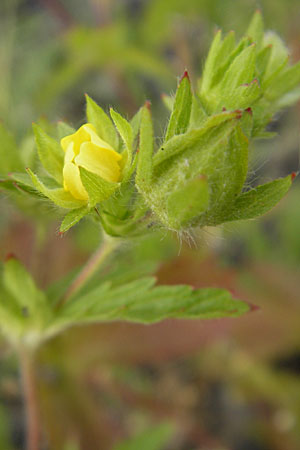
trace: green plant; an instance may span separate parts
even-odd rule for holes
[[[157,149],[154,137],[150,103],[146,103],[129,122],[112,108],[109,116],[87,95],[87,123],[77,131],[64,123],[59,123],[55,136],[50,136],[38,125],[33,126],[39,157],[44,169],[37,175],[37,168],[27,170],[27,174],[15,172],[1,178],[3,189],[13,190],[17,187],[38,201],[46,200],[67,211],[60,227],[60,233],[65,233],[85,216],[98,223],[103,233],[102,243],[79,273],[70,282],[70,276],[57,285],[44,292],[40,290],[24,267],[13,255],[9,255],[4,263],[0,293],[0,324],[3,334],[20,355],[28,404],[29,449],[38,449],[39,441],[33,383],[33,358],[35,350],[48,339],[74,325],[95,322],[127,321],[148,324],[168,318],[201,319],[238,316],[248,311],[247,303],[234,299],[227,290],[214,288],[194,289],[188,286],[155,286],[155,279],[149,276],[138,278],[116,285],[111,280],[95,284],[95,275],[121,247],[156,230],[165,229],[177,232],[180,236],[189,235],[194,227],[214,226],[229,222],[255,218],[269,211],[288,192],[295,173],[257,187],[248,186],[249,156],[251,139],[273,137],[265,128],[276,113],[299,99],[300,64],[288,66],[288,54],[284,45],[275,33],[264,33],[261,13],[256,13],[244,37],[237,44],[232,32],[222,39],[221,32],[216,34],[207,58],[202,76],[194,93],[186,70],[182,76],[175,97],[163,97],[171,112],[165,134]],[[15,154],[15,146],[9,134],[3,129],[1,136],[3,147]],[[20,162],[13,155],[14,170],[20,170]]]

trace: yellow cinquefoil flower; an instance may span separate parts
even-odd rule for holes
[[[79,128],[74,134],[64,137],[61,141],[61,145],[65,153],[63,173],[64,185],[64,189],[70,192],[74,198],[81,200],[88,200],[88,195],[82,183],[80,176],[79,165],[89,171],[98,175],[107,181],[116,182],[120,181],[121,172],[121,168],[120,164],[122,156],[118,153],[106,142],[101,139],[97,134],[95,127],[91,124],[87,123]]]

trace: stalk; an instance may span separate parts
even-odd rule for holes
[[[37,399],[35,370],[34,363],[34,352],[24,348],[21,348],[19,354],[21,378],[23,389],[23,395],[25,411],[26,435],[26,450],[39,450],[40,446],[41,433],[40,428],[40,418]]]
[[[106,259],[120,244],[120,240],[113,238],[105,237],[104,241],[102,242],[100,246],[85,264],[82,269],[70,285],[67,290],[63,297],[56,307],[61,308],[69,299],[71,297],[82,288],[83,285],[87,283],[97,270],[103,263]]]

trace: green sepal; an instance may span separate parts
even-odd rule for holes
[[[210,47],[208,55],[206,59],[202,77],[201,82],[201,92],[205,92],[209,90],[215,73],[216,68],[218,64],[218,58],[222,44],[222,33],[220,29],[216,34]]]
[[[75,225],[84,217],[90,212],[90,208],[86,206],[83,206],[83,207],[76,209],[71,210],[69,213],[67,213],[62,222],[60,226],[60,233],[64,233],[69,230],[69,229]]]
[[[93,207],[98,203],[103,201],[109,198],[115,191],[120,185],[119,183],[111,182],[105,180],[101,177],[94,173],[90,172],[84,168],[80,166],[80,175],[82,183],[88,194],[89,198],[89,208]]]
[[[94,126],[99,137],[109,144],[117,151],[119,147],[119,140],[117,135],[116,130],[112,122],[108,116],[99,105],[86,94],[86,113],[89,124],[90,123]]]
[[[260,10],[257,10],[254,14],[247,30],[245,34],[248,36],[256,43],[258,48],[262,46],[264,34],[264,24],[261,12]]]
[[[58,142],[47,134],[44,130],[37,125],[33,123],[33,129],[35,136],[36,143],[40,160],[42,164],[45,169],[59,184],[63,184],[63,173],[64,153],[62,148]]]
[[[174,103],[165,138],[165,142],[166,142],[175,135],[182,134],[187,130],[189,123],[192,105],[192,97],[191,86],[187,71],[185,71],[177,89]]]
[[[258,80],[254,78],[250,83],[246,83],[237,87],[237,88],[230,92],[224,93],[224,95],[220,100],[217,106],[217,110],[218,110],[225,106],[229,110],[233,109],[233,110],[238,108],[242,109],[250,107],[262,94],[262,91],[259,84]]]
[[[218,56],[214,71],[214,73],[210,85],[210,89],[213,90],[218,83],[223,79],[224,75],[235,59],[243,50],[250,46],[252,40],[248,37],[243,37],[239,42],[237,46],[232,51],[228,56],[226,60],[221,64]],[[200,91],[202,95],[208,93],[204,91],[200,85]]]
[[[281,178],[257,187],[241,194],[236,200],[232,208],[229,210],[227,215],[223,217],[220,223],[223,222],[252,219],[261,216],[269,211],[281,200],[291,187],[292,181],[295,176],[295,173],[284,178]]]
[[[205,137],[206,133],[215,133],[220,126],[225,123],[234,122],[242,113],[239,111],[228,112],[226,111],[221,113],[208,117],[201,127],[196,129],[192,129],[183,135],[179,135],[175,136],[162,146],[154,156],[153,160],[155,168],[156,167],[165,161],[183,152],[190,147],[194,146],[199,140]],[[213,141],[219,138],[219,136],[213,134],[208,137]],[[205,145],[205,140],[202,144]],[[208,146],[209,142],[207,142]]]
[[[50,188],[45,185],[30,169],[27,169],[28,174],[29,174],[34,185],[37,190],[46,197],[60,207],[67,209],[75,209],[85,205],[86,202],[81,201],[74,198],[70,193],[66,191],[62,188]]]
[[[171,229],[179,230],[188,225],[191,220],[206,210],[208,208],[210,191],[206,177],[199,175],[199,176],[185,183],[185,185],[170,194],[167,200],[166,208],[168,216],[168,224]]]
[[[142,191],[148,188],[151,180],[152,174],[152,157],[154,148],[153,135],[153,127],[150,109],[150,104],[148,102],[144,105],[141,114],[140,136],[137,162],[136,181],[137,188]]]
[[[125,151],[122,153],[124,166],[122,171],[123,175],[123,180],[126,181],[128,173],[130,170],[132,162],[133,150],[133,130],[131,124],[124,118],[118,113],[111,108],[110,110],[110,114],[121,137],[125,145]]]
[[[250,83],[253,79],[255,74],[255,67],[256,45],[252,44],[245,48],[233,61],[229,67],[223,78],[219,84],[216,92],[225,97],[230,95],[234,89],[241,85],[246,83]]]

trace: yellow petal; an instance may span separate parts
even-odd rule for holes
[[[74,145],[73,141],[72,143],[71,141],[65,151],[64,163],[66,164],[67,163],[72,162],[75,156],[74,149],[73,151]]]
[[[121,158],[121,156],[113,150],[106,148],[100,147],[96,145],[91,142],[84,142],[81,146],[79,155],[75,157],[75,163],[83,167],[87,170],[96,174],[100,176],[104,179],[108,181],[115,182],[119,181],[120,175],[120,167],[118,162]]]
[[[74,198],[81,200],[88,200],[88,195],[82,183],[80,176],[79,168],[72,162],[69,162],[64,165],[63,171],[64,185],[64,189],[72,194]]]
[[[109,149],[115,152],[117,154],[116,155],[120,156],[110,145],[99,137],[94,126],[92,124],[88,123],[84,125],[83,126],[84,130],[88,133],[90,137],[89,141],[99,146],[99,147]]]

